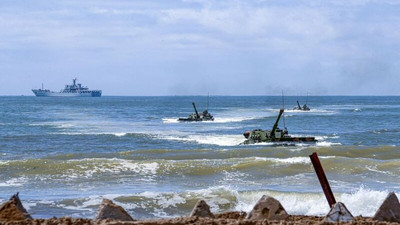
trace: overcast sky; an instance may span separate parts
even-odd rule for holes
[[[314,95],[400,95],[400,1],[390,0],[296,1],[270,0],[119,0],[100,1],[80,0],[34,1],[0,0],[0,95],[32,95],[31,88],[39,88],[43,82],[46,88],[58,91],[74,77],[92,89],[102,89],[104,95],[205,95],[209,92],[213,95],[279,95],[283,89],[287,95],[304,95],[308,92]]]

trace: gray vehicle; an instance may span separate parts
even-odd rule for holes
[[[190,115],[186,118],[179,118],[178,121],[185,122],[203,121],[213,121],[214,119],[212,115],[207,111],[209,110],[205,110],[201,113],[198,112],[194,102],[192,102],[192,104],[194,108],[195,113],[194,113]]]
[[[69,85],[65,85],[65,88],[58,92],[48,90],[43,88],[43,83],[41,89],[33,89],[32,92],[38,97],[101,97],[103,91],[99,90],[89,90],[89,88],[84,86],[79,83],[77,83],[77,78],[75,78],[74,80],[73,78],[73,83]]]

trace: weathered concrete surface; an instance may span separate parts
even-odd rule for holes
[[[326,222],[347,222],[355,220],[353,216],[342,202],[337,202],[331,209],[324,219],[323,221]]]
[[[203,200],[199,200],[194,207],[190,215],[191,217],[195,216],[198,217],[202,217],[215,218],[214,214],[212,213],[211,213],[209,205]]]
[[[392,192],[388,194],[388,195],[377,211],[373,218],[375,220],[381,221],[396,222],[400,223],[400,204],[398,199],[394,192]]]
[[[4,203],[0,206],[0,221],[18,221],[22,220],[33,219],[32,218],[23,206],[19,198],[19,193],[17,193],[10,198],[10,200]]]
[[[255,220],[262,220],[266,219],[271,220],[283,220],[287,218],[289,216],[279,201],[272,197],[265,195],[263,195],[261,199],[256,203],[253,209],[249,214],[248,219]]]
[[[134,221],[134,220],[121,206],[117,205],[110,200],[108,199],[103,199],[103,200],[99,208],[98,213],[95,219],[96,220],[110,219],[124,221]]]

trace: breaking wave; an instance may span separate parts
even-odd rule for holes
[[[261,117],[217,117],[212,121],[199,121],[197,122],[204,123],[229,123],[240,122],[248,120],[254,120],[252,119],[263,118]],[[178,118],[162,118],[163,123],[170,124],[176,123],[180,123],[180,121],[178,121]]]
[[[159,137],[160,139],[176,141],[187,142],[192,142],[200,144],[214,145],[223,146],[236,146],[243,142],[246,139],[241,135],[214,135],[216,136],[210,135],[198,135],[176,136],[167,136],[169,135],[164,136],[160,135]]]
[[[139,219],[148,218],[166,218],[178,216],[188,215],[197,201],[202,199],[206,201],[210,206],[211,211],[215,213],[230,211],[241,211],[250,212],[257,201],[264,195],[268,195],[278,199],[289,214],[298,215],[322,216],[328,214],[329,208],[325,196],[321,193],[282,192],[278,191],[268,190],[241,191],[229,186],[216,186],[204,189],[189,190],[178,192],[168,192],[146,191],[129,195],[123,194],[93,195],[88,197],[75,199],[56,201],[58,200],[39,200],[36,202],[30,202],[29,208],[35,210],[38,204],[61,208],[65,210],[81,211],[85,215],[89,217],[94,215],[103,198],[107,198],[112,200],[126,209],[130,214]],[[337,201],[343,202],[354,216],[373,216],[380,205],[388,194],[388,191],[377,191],[361,187],[357,190],[349,193],[334,193]]]

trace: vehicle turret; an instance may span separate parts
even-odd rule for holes
[[[192,102],[193,108],[194,106],[195,113],[197,118],[200,118],[200,116],[198,112],[194,102]]]
[[[274,125],[273,126],[271,133],[271,136],[275,136],[275,132],[278,126],[279,121],[284,111],[284,109],[280,109],[280,111],[277,119]]]

